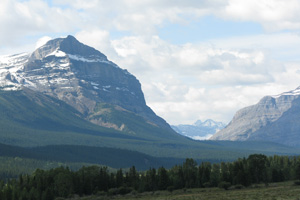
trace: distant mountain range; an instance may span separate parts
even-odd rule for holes
[[[208,139],[214,134],[218,131],[224,128],[225,126],[226,125],[221,122],[217,122],[211,119],[208,119],[203,122],[200,120],[196,121],[194,124],[190,125],[189,124],[171,125],[171,126],[176,132],[182,135],[186,136],[195,140],[206,140]]]
[[[263,98],[256,104],[242,109],[237,112],[228,126],[211,137],[211,140],[220,140],[243,141],[269,141],[287,145],[296,146],[300,146],[300,86],[294,90],[274,96],[267,96]]]

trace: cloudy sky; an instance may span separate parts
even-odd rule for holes
[[[148,105],[158,114],[172,124],[192,123],[198,119],[204,120],[209,118],[227,123],[231,120],[235,112],[239,109],[257,103],[264,95],[273,95],[294,89],[300,85],[300,0],[157,0],[50,0],[0,0],[0,55],[7,54],[32,51],[43,42],[52,38],[74,35],[80,41],[96,48],[121,67],[127,69],[140,80]]]

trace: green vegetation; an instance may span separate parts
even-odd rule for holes
[[[66,162],[71,163],[87,163],[103,165],[109,166],[115,168],[128,168],[133,165],[137,167],[137,169],[141,170],[145,170],[151,167],[155,167],[164,166],[169,168],[177,163],[181,163],[184,159],[168,158],[158,158],[154,157],[141,153],[133,151],[121,149],[101,147],[97,147],[69,145],[56,145],[37,147],[29,148],[19,147],[8,145],[0,144],[0,156],[7,157],[14,157],[34,159],[38,161]],[[40,168],[40,166],[37,166],[33,169]],[[10,167],[10,164],[5,167]]]
[[[127,134],[133,136],[139,137],[145,140],[159,142],[159,141],[169,139],[167,140],[175,141],[183,137],[175,133],[172,129],[167,129],[154,125],[150,122],[146,121],[145,119],[138,115],[130,111],[124,109],[119,106],[112,105],[107,103],[98,103],[95,109],[95,113],[89,116],[89,120],[99,120],[104,123],[111,123],[115,124],[118,129],[120,129]]]
[[[300,198],[300,187],[295,185],[291,180],[287,182],[273,183],[266,187],[265,185],[259,184],[247,188],[239,189],[232,187],[228,190],[225,190],[217,188],[203,188],[185,189],[175,190],[171,192],[167,191],[147,192],[141,193],[137,193],[133,192],[126,195],[118,196],[114,196],[113,199],[120,200],[130,200],[134,199],[145,200],[213,200],[251,200],[255,199],[260,200],[295,200]],[[95,195],[78,198],[66,198],[72,200],[76,199],[81,200],[108,200],[113,198],[110,196],[105,196],[100,193],[97,195]]]
[[[192,159],[188,159],[181,165],[177,165],[168,170],[162,167],[157,169],[153,168],[143,172],[138,172],[134,166],[125,172],[121,168],[114,173],[109,171],[107,167],[93,166],[80,168],[78,171],[73,171],[68,168],[60,167],[55,169],[45,170],[37,169],[32,175],[21,175],[16,179],[11,180],[6,183],[0,181],[0,199],[6,200],[23,199],[53,199],[57,197],[67,198],[75,195],[80,196],[85,196],[96,195],[98,199],[106,199],[109,197],[115,197],[118,195],[140,196],[147,192],[152,192],[152,194],[167,190],[169,192],[163,192],[164,195],[172,196],[176,199],[190,199],[201,198],[205,196],[213,197],[212,191],[220,194],[215,198],[236,198],[243,194],[248,193],[249,198],[275,197],[265,193],[254,196],[250,189],[264,191],[261,186],[256,186],[263,183],[266,188],[266,193],[271,191],[270,183],[292,180],[296,180],[300,178],[300,157],[275,156],[271,157],[267,157],[261,154],[253,154],[247,158],[239,159],[233,162],[212,164],[207,162],[199,165]],[[209,194],[202,196],[196,193],[190,193],[186,191],[201,191],[204,193],[209,190]],[[250,188],[236,193],[231,193],[245,187]],[[177,190],[182,190],[185,194],[176,194]],[[195,188],[206,188],[201,190],[190,190]],[[220,189],[228,191],[228,193],[220,192]],[[83,199],[96,199],[95,196]],[[146,197],[151,200],[154,195]],[[299,181],[295,181],[295,182],[297,186]],[[297,192],[299,189],[294,186]],[[281,190],[280,188],[275,190]]]
[[[140,152],[153,157],[183,159],[187,157],[193,158],[199,161],[208,161],[212,162],[231,161],[239,157],[244,157],[254,153],[263,153],[267,155],[282,154],[287,155],[294,155],[300,152],[299,149],[289,147],[272,143],[232,142],[194,141],[164,129],[155,126],[131,112],[125,111],[118,107],[107,104],[98,104],[96,109],[95,115],[89,117],[106,121],[111,121],[120,128],[124,123],[125,125],[122,131],[109,128],[100,127],[85,120],[83,115],[67,104],[54,98],[27,89],[20,91],[0,91],[0,143],[25,147],[37,147],[53,145],[57,145],[105,147],[123,149]],[[75,162],[87,162],[82,159]],[[149,167],[148,164],[143,167]],[[162,165],[167,166],[164,162]]]
[[[65,162],[49,161],[41,160],[24,158],[16,157],[0,157],[0,180],[10,180],[10,179],[19,177],[20,174],[32,174],[37,168],[45,170],[49,170],[55,168],[62,167],[60,166],[67,167],[67,165],[70,169],[74,170],[78,170],[83,166],[89,166],[94,165],[96,164],[86,163]],[[112,168],[110,168],[110,170],[115,171],[117,171]]]

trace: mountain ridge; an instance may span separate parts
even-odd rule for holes
[[[222,130],[210,138],[212,140],[221,140],[244,141],[248,140],[261,141],[270,141],[282,144],[295,146],[300,144],[300,135],[296,133],[300,131],[300,126],[296,126],[300,120],[298,116],[300,113],[299,107],[300,103],[299,98],[300,96],[299,87],[294,90],[273,96],[265,96],[256,104],[237,111],[231,122]],[[294,130],[290,130],[292,126]]]

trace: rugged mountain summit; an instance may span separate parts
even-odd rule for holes
[[[248,140],[267,141],[290,145],[299,145],[300,143],[300,86],[297,89],[274,96],[267,96],[263,98],[256,104],[242,109],[237,112],[231,122],[223,129],[210,138],[212,140],[221,140],[244,141]]]
[[[65,102],[78,110],[84,117],[92,122],[102,126],[123,130],[126,124],[117,124],[112,120],[111,110],[114,109],[120,112],[128,112],[142,117],[150,124],[171,130],[168,124],[154,113],[146,104],[140,83],[135,77],[126,70],[122,69],[112,62],[108,60],[105,55],[93,48],[83,44],[78,41],[72,36],[50,40],[44,45],[37,49],[31,54],[22,54],[10,56],[4,56],[0,57],[0,86],[2,90],[20,90],[24,87],[56,98]]]
[[[198,120],[194,123],[195,126],[202,127],[214,128],[216,131],[225,127],[225,124],[224,123],[215,121],[211,119],[208,119],[204,121]]]
[[[197,120],[194,124],[191,125],[187,124],[181,124],[176,126],[174,125],[171,126],[176,132],[180,134],[191,138],[197,140],[205,140],[209,138],[215,133],[225,127],[225,126],[226,125],[221,122],[217,122],[211,119],[209,119],[202,122],[201,120]]]

